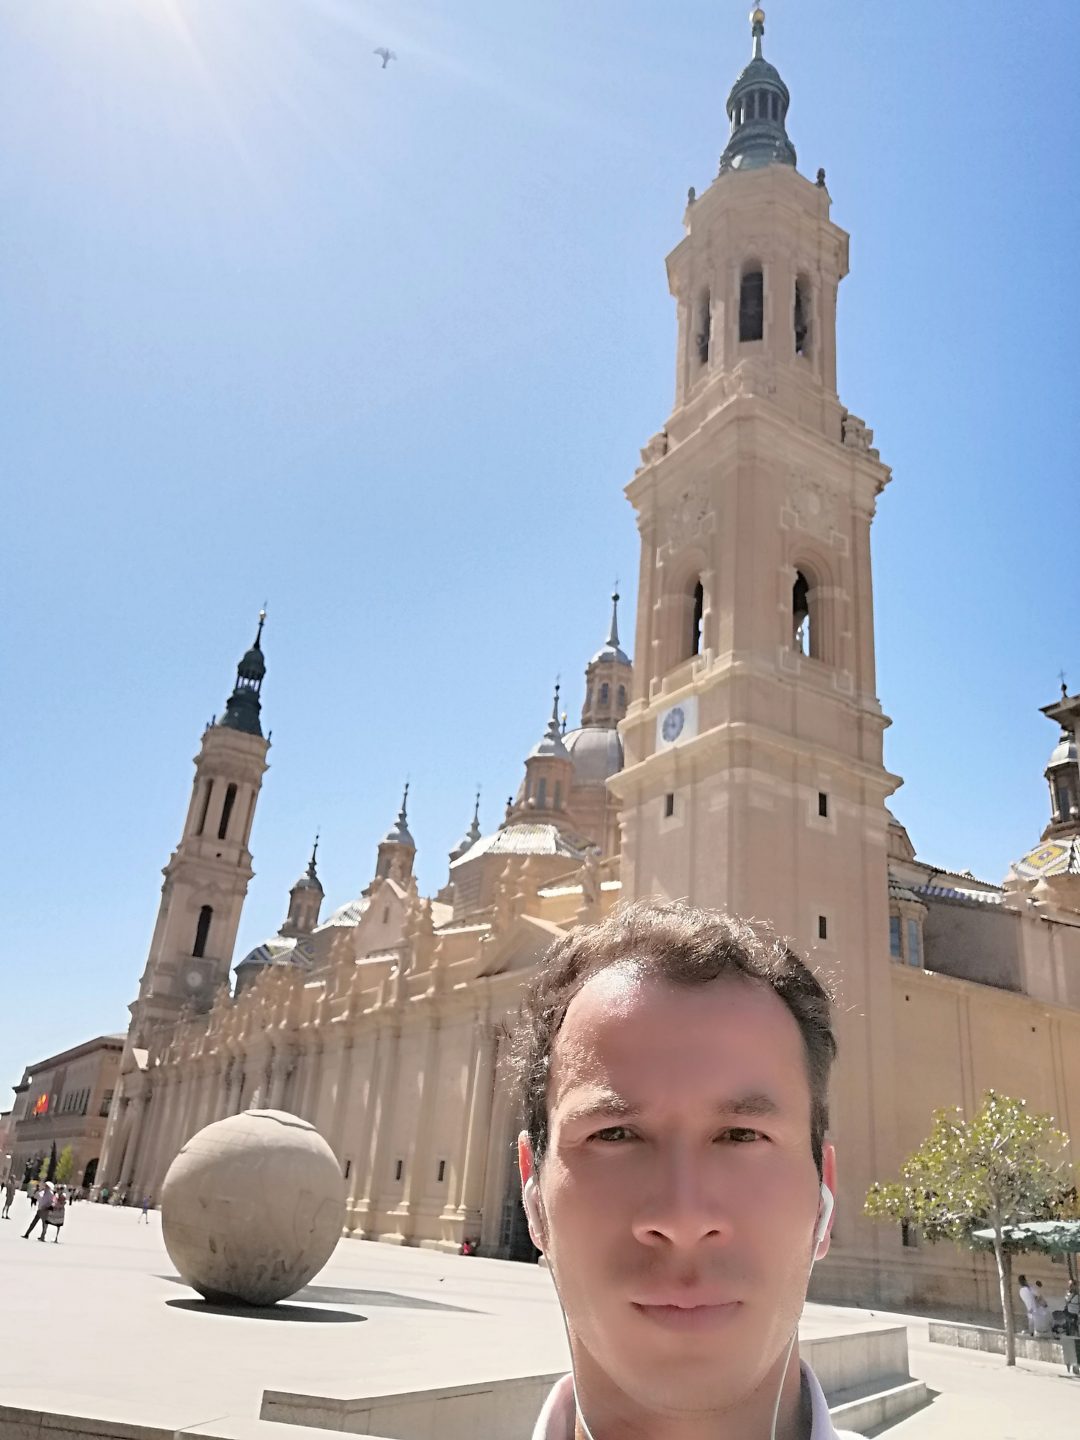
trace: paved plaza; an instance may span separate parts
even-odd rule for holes
[[[232,1417],[256,1419],[265,1389],[345,1397],[373,1386],[385,1392],[558,1371],[566,1365],[566,1347],[549,1277],[542,1268],[354,1241],[342,1241],[329,1263],[300,1299],[260,1313],[209,1310],[177,1278],[162,1243],[158,1214],[144,1226],[137,1212],[84,1204],[73,1206],[59,1244],[21,1239],[31,1211],[20,1195],[10,1220],[0,1224],[0,1405],[45,1413],[93,1417],[175,1431]],[[883,1432],[898,1440],[960,1440],[965,1437],[1035,1440],[1050,1432],[1071,1433],[1080,1415],[1080,1378],[1069,1378],[1060,1365],[1023,1362],[1009,1372],[1001,1359],[928,1344],[926,1320],[878,1312],[810,1305],[802,1328],[808,1337],[863,1325],[904,1324],[908,1327],[911,1371],[938,1393],[930,1406]],[[290,1427],[274,1427],[287,1440]]]

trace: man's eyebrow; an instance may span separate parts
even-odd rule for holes
[[[637,1105],[614,1092],[605,1092],[582,1100],[579,1104],[571,1106],[563,1117],[564,1121],[576,1121],[598,1117],[633,1118],[641,1115],[643,1107]],[[717,1115],[750,1118],[772,1117],[781,1114],[781,1108],[771,1096],[761,1091],[754,1091],[718,1101],[712,1108]]]

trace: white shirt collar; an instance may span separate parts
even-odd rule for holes
[[[558,1381],[549,1394],[538,1418],[531,1440],[573,1440],[575,1412],[572,1377],[568,1374]],[[801,1371],[808,1387],[812,1403],[812,1426],[810,1440],[843,1440],[847,1432],[837,1432],[833,1426],[824,1394],[816,1377],[806,1362],[801,1362]]]

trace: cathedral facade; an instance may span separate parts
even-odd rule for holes
[[[667,270],[678,316],[675,405],[665,427],[648,441],[627,491],[641,536],[633,665],[620,640],[616,595],[607,639],[588,663],[581,724],[570,731],[557,695],[498,830],[482,835],[477,816],[450,854],[445,885],[431,898],[417,893],[407,800],[377,848],[371,883],[324,919],[316,853],[292,890],[282,929],[229,971],[252,861],[247,845],[268,753],[261,722],[262,624],[222,716],[203,733],[184,833],[164,872],[160,913],[132,1014],[97,1181],[154,1197],[179,1146],[207,1122],[259,1105],[305,1116],[332,1144],[346,1176],[348,1233],[392,1243],[456,1249],[469,1238],[487,1255],[532,1259],[513,1152],[519,1124],[502,1065],[522,986],[557,937],[626,899],[662,895],[768,919],[837,980],[839,1047],[831,1131],[840,1158],[837,1220],[830,1259],[814,1273],[814,1297],[901,1307],[917,1303],[992,1310],[997,1281],[983,1260],[865,1220],[861,1203],[872,1181],[893,1177],[940,1104],[973,1108],[990,1085],[1053,1113],[1080,1149],[1080,697],[1063,696],[1044,711],[1061,734],[1048,766],[1049,824],[1000,886],[924,863],[887,805],[901,781],[883,765],[884,714],[876,692],[870,529],[890,476],[866,425],[836,395],[836,297],[848,263],[848,236],[834,223],[824,175],[802,177],[786,126],[789,90],[763,53],[764,15],[753,12],[751,58],[727,98],[730,133],[714,183],[689,201]]]

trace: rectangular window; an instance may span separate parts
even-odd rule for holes
[[[818,814],[820,818],[828,818],[828,796],[826,792],[818,792]]]
[[[113,1097],[113,1090],[108,1090],[103,1095],[99,1114],[103,1117],[108,1117]]]
[[[439,1160],[438,1165],[437,1178],[438,1182],[443,1182],[445,1178],[446,1160]]]
[[[399,1159],[396,1161],[395,1174],[395,1181],[402,1181],[404,1164],[403,1160]]]
[[[542,777],[537,781],[536,800],[537,808],[545,808],[546,804],[547,784],[546,777]]]
[[[674,815],[675,805],[675,798],[674,793],[670,792],[665,795],[665,806],[664,813],[666,818],[670,818]]]
[[[818,938],[821,940],[827,940],[827,917],[823,915],[818,915]]]
[[[909,964],[920,968],[922,964],[920,928],[918,920],[908,917],[907,924],[907,959]]]
[[[901,1230],[902,1246],[905,1248],[919,1248],[919,1235],[917,1227],[912,1224],[908,1221],[902,1219],[901,1224]]]
[[[900,915],[889,915],[890,954],[892,958],[898,959],[902,958],[902,936]]]

